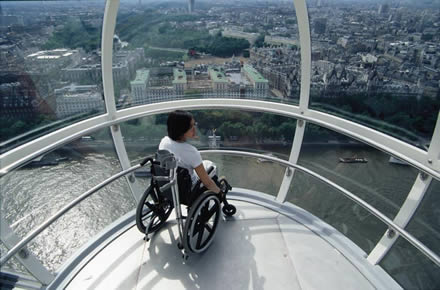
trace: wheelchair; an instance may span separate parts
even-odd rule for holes
[[[230,217],[236,213],[236,208],[227,202],[226,195],[232,188],[225,179],[220,179],[216,176],[211,177],[223,192],[219,195],[207,190],[202,184],[200,180],[193,186],[188,170],[177,166],[177,162],[173,154],[166,150],[160,150],[155,154],[155,158],[148,158],[141,162],[141,167],[150,162],[152,175],[150,184],[139,201],[136,211],[136,225],[140,232],[145,234],[144,240],[149,241],[151,236],[163,226],[169,217],[173,209],[175,209],[179,235],[178,248],[183,252],[183,258],[187,259],[190,253],[200,253],[206,250],[213,241],[221,215],[220,208],[223,203],[222,211],[225,216]],[[181,205],[187,205],[187,217],[182,215]],[[215,168],[208,168],[208,175]]]

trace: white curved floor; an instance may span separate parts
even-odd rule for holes
[[[291,219],[260,206],[244,202],[233,201],[239,210],[234,218],[220,223],[217,235],[213,243],[207,251],[200,255],[192,255],[186,263],[183,262],[176,240],[178,235],[175,221],[172,216],[167,225],[146,244],[143,240],[143,236],[134,226],[106,247],[78,273],[66,289],[213,289],[358,289],[377,289],[374,285],[345,257],[326,241],[303,225]]]

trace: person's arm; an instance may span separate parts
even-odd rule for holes
[[[203,165],[203,163],[202,162],[199,166],[195,167],[195,170],[200,179],[205,187],[212,191],[216,193],[220,193],[221,190],[220,189],[211,178],[206,171]]]

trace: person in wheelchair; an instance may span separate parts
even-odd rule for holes
[[[197,196],[207,189],[218,194],[223,194],[222,190],[216,182],[217,180],[215,164],[208,160],[202,160],[200,153],[195,147],[187,142],[187,140],[197,138],[196,131],[197,124],[194,119],[191,113],[181,110],[177,110],[170,113],[167,120],[167,126],[168,136],[163,137],[159,145],[159,150],[168,150],[176,157],[178,166],[187,170],[191,178],[192,185],[190,191],[190,192],[195,193],[195,196],[187,197],[182,197],[183,203],[189,205],[190,201],[196,200]],[[205,188],[194,188],[199,181],[199,179]]]
[[[178,222],[179,234],[178,248],[183,250],[183,258],[188,257],[187,253],[199,253],[208,248],[215,234],[220,216],[220,208],[226,216],[233,216],[237,209],[226,200],[226,193],[232,188],[225,179],[218,179],[212,162],[202,160],[200,153],[197,149],[185,141],[196,137],[196,124],[192,115],[185,111],[175,111],[170,113],[167,121],[168,133],[161,141],[154,160],[149,157],[140,164],[145,165],[147,161],[151,162],[152,179],[150,185],[141,197],[136,210],[136,224],[139,230],[145,234],[144,240],[149,241],[149,235],[158,230],[166,221],[175,207],[176,211],[176,218]],[[177,194],[168,187],[171,183],[165,176],[173,179],[174,174],[177,174]],[[180,208],[181,204],[187,205],[188,215],[184,218]]]

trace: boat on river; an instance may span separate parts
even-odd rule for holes
[[[352,157],[342,158],[343,157],[339,158],[339,162],[344,163],[367,163],[368,161],[368,159],[363,157]]]
[[[389,163],[400,165],[409,165],[409,164],[402,160],[393,156],[390,156],[389,161]]]
[[[258,163],[270,163],[274,161],[267,159],[263,157],[261,158],[259,158],[257,159]],[[274,154],[270,153],[265,153],[264,155],[268,156],[269,157],[277,157]]]

